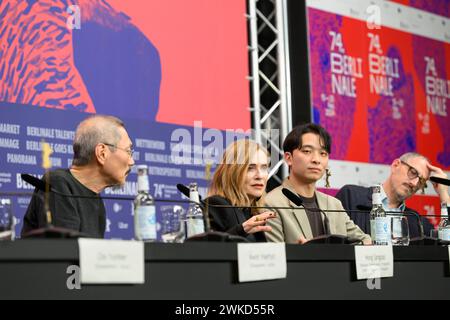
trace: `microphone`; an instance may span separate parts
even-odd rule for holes
[[[41,191],[45,191],[46,186],[45,182],[29,174],[21,174],[21,176],[22,180],[23,180],[31,185]],[[51,187],[50,188],[51,190]]]
[[[431,181],[435,183],[444,185],[449,186],[450,186],[450,180],[448,179],[438,177],[434,176],[432,176],[428,179]]]
[[[190,198],[190,189],[184,185],[182,184],[177,184],[177,189],[184,195],[188,198]],[[200,198],[200,202],[201,200],[201,196],[199,196]]]
[[[294,193],[288,189],[287,188],[283,188],[282,191],[283,194],[291,201],[297,206],[303,206],[303,200],[298,196]]]

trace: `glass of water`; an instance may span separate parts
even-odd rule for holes
[[[410,241],[409,232],[409,227],[407,217],[403,216],[395,216],[391,218],[391,225],[392,245],[403,246],[408,246]]]
[[[0,198],[0,240],[14,240],[14,218],[13,216],[11,200],[7,198]]]
[[[174,205],[171,211],[167,211],[163,213],[162,230],[162,241],[166,243],[179,243],[184,242],[185,235],[184,228],[184,219],[185,211],[183,207],[179,205]]]

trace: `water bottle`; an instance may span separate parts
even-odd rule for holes
[[[154,200],[149,193],[149,188],[148,169],[147,165],[139,165],[137,168],[138,179],[137,184],[138,193],[134,201],[134,219],[135,239],[148,242],[153,242],[157,239],[156,216],[156,209]]]
[[[196,183],[190,183],[190,200],[191,202],[185,218],[186,220],[186,237],[188,238],[198,234],[205,233],[204,217],[203,212],[199,204],[200,202],[199,197],[198,188]]]
[[[448,216],[448,210],[447,203],[442,201],[441,206],[441,220],[438,229],[438,238],[441,240],[446,241],[450,241],[450,226]]]
[[[386,216],[386,213],[383,207],[381,199],[381,185],[373,186],[372,203],[372,209],[370,213],[370,218],[371,234],[372,240],[374,245],[387,245],[391,244],[391,227],[390,218]]]

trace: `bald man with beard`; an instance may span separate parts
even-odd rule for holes
[[[73,147],[74,151],[73,163],[70,169],[60,169],[49,172],[49,181],[53,189],[66,195],[81,196],[85,198],[62,196],[51,192],[49,198],[49,205],[52,216],[52,226],[68,229],[79,232],[88,237],[97,238],[104,238],[106,222],[106,214],[103,202],[99,195],[105,188],[124,184],[129,173],[134,165],[132,143],[122,121],[112,116],[92,116],[80,123],[76,131]],[[36,190],[25,215],[22,236],[25,237],[34,230],[48,226],[48,222],[46,217],[42,191]]]

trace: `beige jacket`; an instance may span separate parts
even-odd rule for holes
[[[286,188],[296,193],[294,188],[291,184],[287,178],[281,186],[268,193],[265,199],[266,206],[271,207],[285,207],[291,209],[275,209],[278,217],[268,220],[268,225],[272,226],[272,231],[266,233],[267,240],[273,242],[297,243],[301,235],[308,240],[313,238],[312,232],[306,212],[302,207],[298,207],[282,194],[282,189]],[[352,239],[365,240],[370,240],[370,236],[365,234],[349,217],[347,213],[343,212],[326,212],[329,221],[331,234],[346,236]],[[319,207],[323,210],[345,210],[339,200],[333,197],[320,192],[316,190],[316,195]]]

